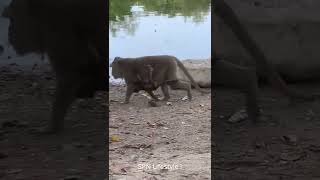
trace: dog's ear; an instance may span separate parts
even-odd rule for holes
[[[121,60],[123,58],[119,57],[115,57],[114,60],[115,61]]]

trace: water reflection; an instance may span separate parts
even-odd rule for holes
[[[109,0],[109,43],[110,57],[112,60],[115,56],[130,57],[135,57],[149,55],[169,54],[176,56],[181,59],[192,58],[208,58],[211,53],[211,15],[210,0],[159,0],[155,1],[149,0]]]

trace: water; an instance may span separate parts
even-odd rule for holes
[[[137,57],[151,55],[160,55],[162,54],[173,55],[180,59],[200,59],[209,58],[211,55],[211,0],[159,0],[155,1],[149,0],[109,0],[109,64],[113,61],[114,57]]]
[[[123,12],[115,13],[112,14],[112,0],[110,0],[109,36],[109,46],[110,60],[117,56],[124,57],[136,57],[148,55],[171,54],[181,59],[194,58],[208,58],[211,53],[211,16],[210,1],[202,1],[188,0],[172,1],[137,1],[134,3],[126,4],[126,0],[123,1]],[[171,10],[169,9],[174,7],[177,9]],[[202,6],[197,4],[202,2]],[[143,2],[148,2],[148,4]]]

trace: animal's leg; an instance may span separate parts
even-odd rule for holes
[[[124,104],[128,104],[131,96],[135,90],[135,89],[134,85],[128,84],[127,85],[126,95],[125,99]]]
[[[69,107],[75,99],[76,97],[76,91],[77,87],[72,84],[73,83],[62,82],[58,80],[55,94],[55,98],[53,102],[52,112],[52,116],[48,126],[45,128],[43,132],[48,133],[54,133],[63,130],[64,126],[64,119],[67,113],[67,111]]]
[[[255,121],[256,121],[259,115],[258,98],[258,88],[256,75],[255,70],[236,65],[226,61],[222,60],[217,60],[214,65],[213,68],[213,75],[214,79],[213,82],[217,84],[220,84],[239,89],[240,90],[245,93],[246,99],[246,108],[248,116],[248,118],[254,122]]]
[[[256,122],[260,112],[259,110],[258,101],[258,87],[256,75],[255,71],[251,71],[249,69],[247,73],[248,75],[246,87],[247,89],[245,90],[246,96],[246,109],[248,116],[248,117],[252,122]]]
[[[146,90],[146,91],[154,100],[159,101],[158,97],[154,95],[153,91],[151,90]]]
[[[163,101],[166,101],[170,99],[169,90],[168,85],[167,84],[163,84],[162,86],[161,84],[161,89],[164,95]]]
[[[170,89],[177,90],[183,90],[187,91],[187,95],[189,100],[191,101],[192,99],[191,88],[191,84],[188,82],[183,82],[178,80],[176,81],[172,81],[168,82],[168,85],[172,88]]]

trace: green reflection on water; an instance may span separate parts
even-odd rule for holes
[[[210,11],[211,0],[109,0],[109,28],[112,34],[112,36],[116,36],[117,31],[124,28],[128,35],[133,35],[136,29],[137,25],[136,19],[140,16],[148,16],[149,14],[161,16],[166,16],[171,17],[182,16],[189,19],[195,23],[199,23],[203,22],[205,17],[207,16]],[[134,13],[133,6],[140,7],[144,10],[139,13]]]

